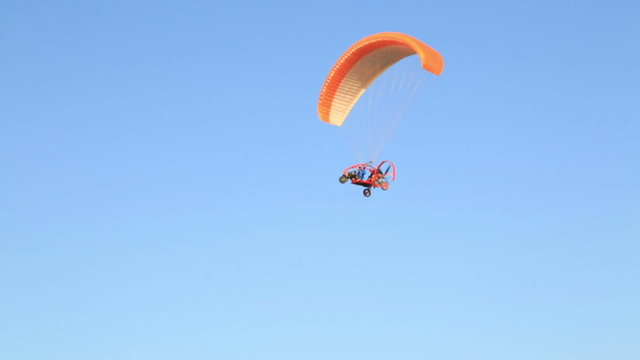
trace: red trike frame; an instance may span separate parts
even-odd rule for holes
[[[376,168],[370,163],[362,163],[351,166],[347,168],[343,171],[343,176],[351,180],[351,184],[363,186],[367,188],[381,188],[384,190],[388,190],[388,183],[385,181],[378,181],[382,178],[390,177],[392,181],[395,181],[396,175],[396,168],[394,163],[388,160],[384,160]],[[368,171],[370,175],[368,179],[355,178],[349,175],[356,171],[361,169]],[[383,174],[381,169],[386,163],[389,167],[387,174]]]

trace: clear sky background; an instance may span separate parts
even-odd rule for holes
[[[640,359],[640,324],[640,4],[636,1],[401,1],[227,2],[205,1],[1,1],[0,5],[0,360],[37,359],[238,359],[346,359]],[[423,98],[416,100],[382,157],[395,160],[400,172],[390,191],[365,199],[358,188],[337,183],[339,172],[354,161],[336,129],[317,120],[316,101],[325,76],[340,54],[357,39],[380,31],[400,31],[418,37],[441,52],[447,61],[442,77],[429,77]]]

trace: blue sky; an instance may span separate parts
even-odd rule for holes
[[[637,359],[640,334],[640,161],[640,50],[640,4],[632,1],[508,1],[240,3],[184,1],[8,1],[0,6],[0,359],[604,359]],[[358,188],[337,183],[339,172],[354,161],[336,129],[317,120],[316,103],[323,79],[340,54],[357,39],[381,31],[401,31],[422,39],[442,53],[447,63],[443,76],[428,78],[423,98],[416,100],[382,157],[396,161],[399,175],[391,190],[365,199]]]

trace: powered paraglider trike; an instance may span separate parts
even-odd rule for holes
[[[440,53],[420,40],[406,34],[395,32],[383,32],[368,36],[354,43],[344,52],[329,72],[322,87],[318,102],[318,115],[321,120],[329,124],[340,127],[347,123],[346,131],[350,126],[356,135],[350,143],[357,154],[358,161],[371,160],[348,167],[339,178],[340,184],[348,183],[364,187],[364,196],[369,197],[373,188],[389,189],[389,180],[395,181],[396,167],[390,160],[382,161],[377,167],[373,165],[385,145],[392,136],[407,104],[418,91],[418,83],[423,74],[422,69],[435,75],[440,75],[444,68],[444,59]],[[416,76],[403,76],[392,80],[384,74],[391,69],[387,74],[392,75],[402,65],[395,65],[404,59],[415,55],[419,63],[407,63],[411,70],[416,71]],[[357,110],[352,116],[352,112],[367,90],[371,96],[366,103],[371,115],[357,117]],[[376,84],[383,85],[385,79],[389,79],[388,87],[380,86],[381,92],[376,95]]]
[[[343,184],[349,181],[354,185],[364,186],[363,193],[365,197],[371,197],[371,188],[380,188],[385,191],[389,189],[389,179],[395,182],[396,172],[396,168],[393,162],[386,160],[384,160],[376,168],[370,163],[362,163],[353,165],[344,170],[338,181]]]

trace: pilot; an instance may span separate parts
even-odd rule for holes
[[[358,167],[358,169],[357,174],[358,178],[364,180],[366,173],[366,169],[364,165],[362,165]]]

